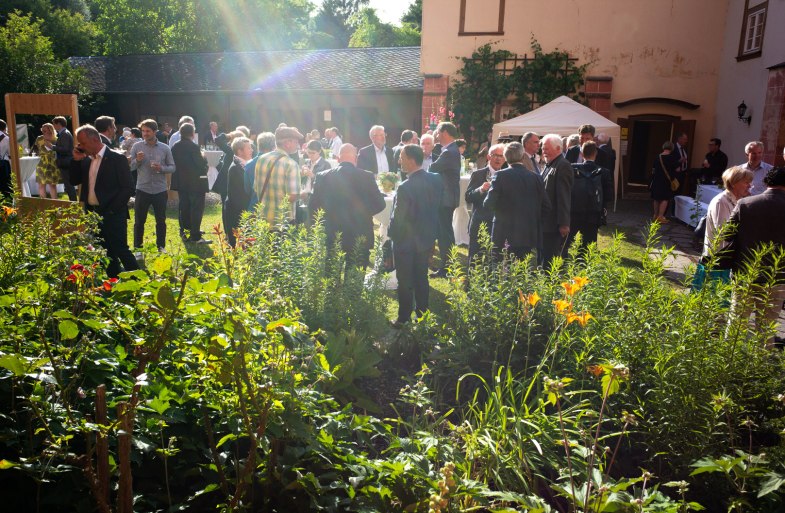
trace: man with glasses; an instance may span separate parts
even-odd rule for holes
[[[469,227],[469,243],[468,256],[470,265],[474,256],[481,250],[479,238],[480,227],[484,225],[490,236],[494,214],[491,210],[484,208],[483,203],[490,187],[491,181],[495,174],[503,168],[505,163],[504,152],[505,144],[495,144],[488,149],[488,165],[472,173],[465,194],[466,203],[472,206],[472,212]]]

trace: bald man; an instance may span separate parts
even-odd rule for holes
[[[339,164],[336,168],[318,173],[314,179],[313,192],[308,205],[312,216],[319,210],[324,211],[324,222],[328,245],[332,248],[335,243],[338,233],[341,233],[341,249],[346,255],[347,268],[352,265],[367,267],[370,251],[374,241],[372,216],[385,209],[385,200],[377,185],[373,173],[357,168],[358,149],[350,144],[343,144],[339,150],[338,158]]]

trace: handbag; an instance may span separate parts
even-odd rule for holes
[[[679,189],[680,183],[678,179],[671,179],[671,178],[662,159],[662,155],[660,153],[659,158],[662,169],[670,183],[671,191],[675,192]]]

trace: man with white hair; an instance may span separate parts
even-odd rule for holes
[[[181,117],[178,122],[178,130],[172,134],[169,138],[169,148],[173,147],[175,144],[181,140],[180,129],[185,123],[189,123],[195,125],[194,119],[190,116],[185,115]],[[198,142],[195,136],[194,142]]]
[[[543,245],[541,258],[543,266],[547,266],[554,257],[566,255],[566,239],[570,232],[571,198],[574,179],[571,165],[562,154],[562,140],[558,134],[549,134],[543,137],[543,146],[542,150],[547,164],[542,174],[547,202],[551,206],[543,216]]]
[[[483,203],[490,188],[492,178],[503,168],[505,161],[505,145],[498,143],[488,149],[488,165],[473,172],[465,193],[466,204],[472,206],[472,213],[469,225],[469,241],[468,256],[470,265],[474,257],[480,250],[479,232],[482,225],[486,227],[488,234],[491,234],[494,215],[493,211],[485,208]]]
[[[389,172],[396,169],[393,159],[393,151],[386,146],[386,137],[385,128],[380,125],[375,125],[370,129],[369,134],[372,144],[360,149],[357,160],[357,167],[371,172],[375,175],[384,172]]]
[[[424,133],[420,140],[420,145],[423,150],[424,157],[423,158],[422,169],[428,173],[430,167],[433,162],[433,151],[435,144],[434,138],[432,134]]]
[[[751,141],[745,145],[745,153],[747,156],[747,162],[741,165],[742,168],[747,169],[753,172],[752,188],[750,194],[752,196],[763,193],[767,188],[763,181],[767,174],[774,166],[762,161],[762,157],[764,150],[764,144],[760,141]]]

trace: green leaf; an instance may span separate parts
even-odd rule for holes
[[[173,310],[176,306],[175,299],[171,289],[168,285],[164,285],[158,289],[156,296],[156,303],[163,308],[169,310]]]
[[[78,326],[73,321],[69,320],[64,320],[59,323],[58,327],[62,340],[68,340],[73,339],[77,337],[79,333]]]
[[[27,363],[23,358],[17,355],[5,355],[0,358],[0,367],[4,368],[12,372],[16,376],[22,376],[26,374]]]
[[[608,373],[603,375],[601,382],[603,395],[610,396],[619,391],[620,387],[620,379],[614,379],[612,375]]]
[[[766,479],[762,483],[757,495],[758,499],[759,498],[774,492],[778,490],[785,482],[785,476],[782,475],[775,472],[771,472],[766,475]]]
[[[166,272],[171,270],[173,261],[172,257],[170,255],[162,254],[157,257],[149,267],[153,272],[160,275]]]
[[[169,401],[163,399],[159,397],[154,398],[146,402],[147,406],[151,408],[156,411],[159,415],[163,415],[164,412],[169,409],[170,405]]]
[[[114,285],[113,290],[114,293],[120,292],[129,291],[133,292],[138,291],[141,287],[140,281],[135,280],[123,280],[125,281],[120,281]]]
[[[229,433],[221,438],[216,445],[216,448],[218,448],[228,441],[232,441],[238,439],[237,435],[233,433]]]
[[[327,359],[323,353],[317,353],[315,356],[317,362],[320,366],[325,372],[329,372],[330,371],[330,367],[329,363]]]

